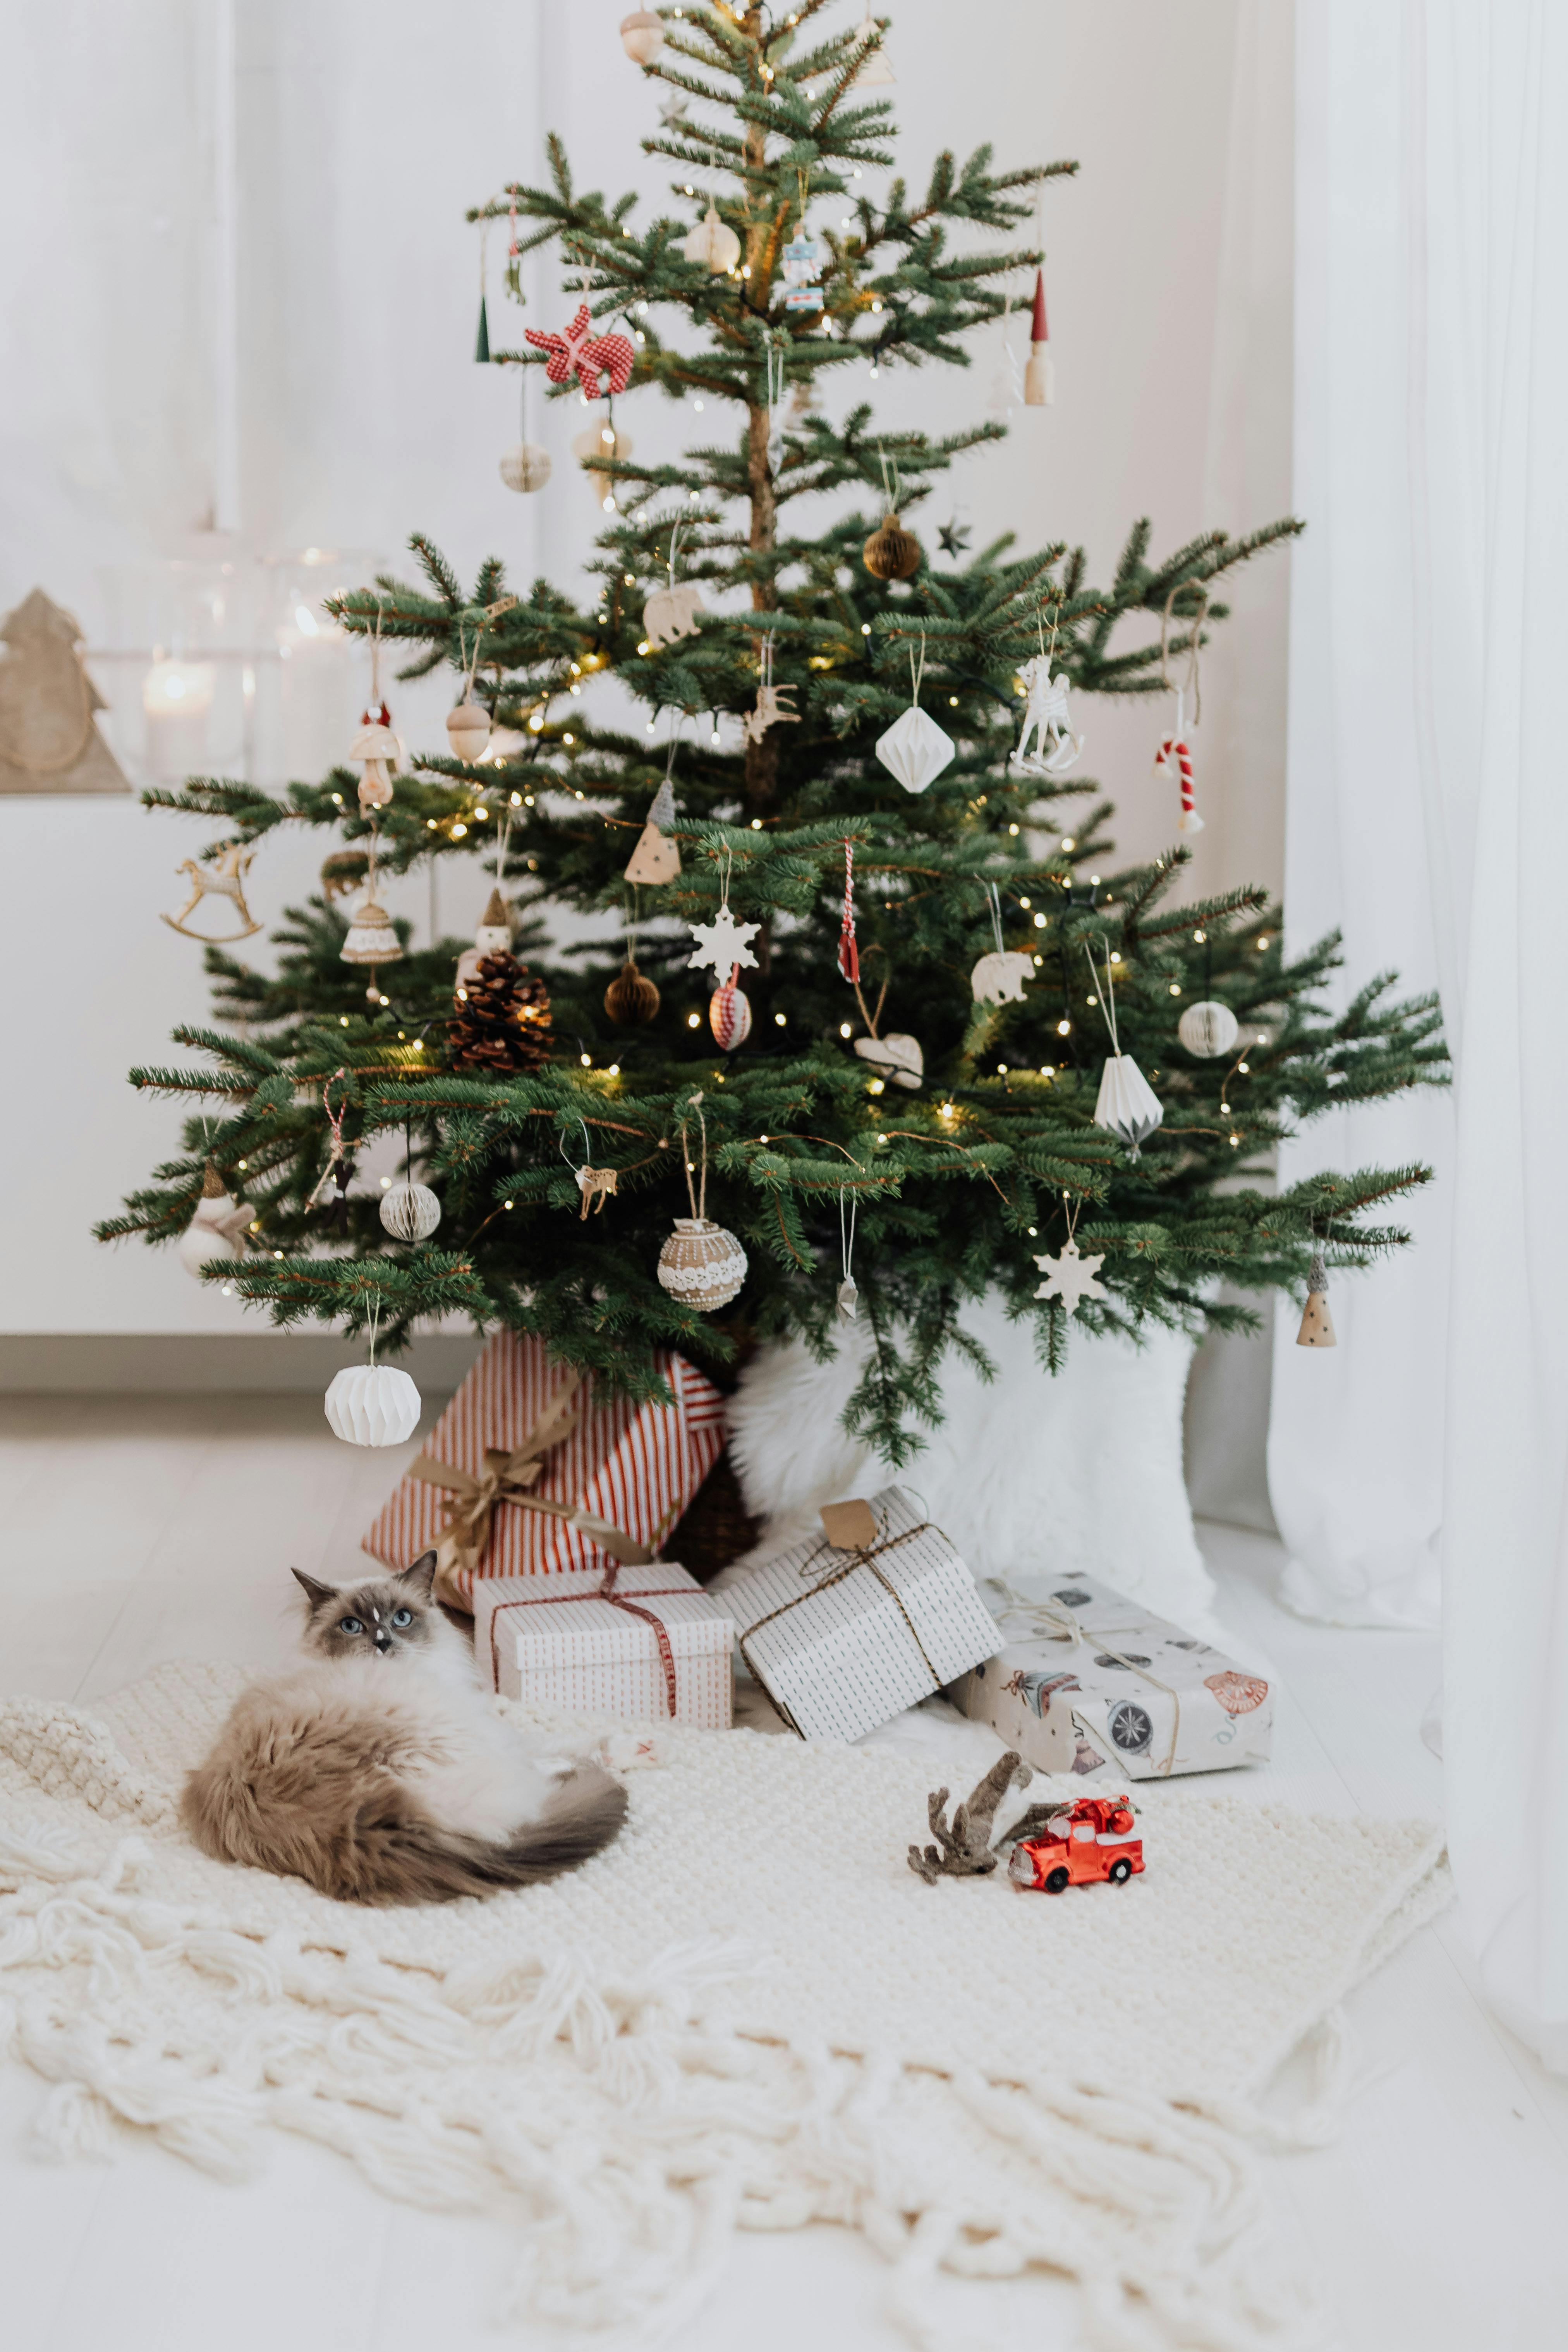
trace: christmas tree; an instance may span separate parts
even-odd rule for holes
[[[1279,1137],[1327,1108],[1444,1076],[1434,1002],[1396,1002],[1385,976],[1334,1018],[1318,1002],[1338,943],[1286,961],[1278,910],[1254,887],[1180,902],[1186,847],[1119,871],[1099,790],[1070,766],[1077,698],[1152,695],[1224,613],[1225,577],[1299,528],[1288,520],[1238,541],[1215,531],[1156,561],[1138,523],[1108,586],[1065,544],[1019,557],[1007,541],[940,563],[920,530],[929,492],[959,455],[1005,432],[992,421],[944,438],[879,431],[857,389],[875,368],[959,363],[1041,259],[1026,232],[1044,183],[1076,167],[938,158],[923,196],[868,176],[891,167],[892,108],[874,67],[888,21],[816,35],[826,0],[807,0],[789,17],[699,1],[640,39],[669,96],[647,152],[670,160],[676,211],[640,222],[637,199],[580,193],[553,139],[545,186],[514,185],[471,217],[515,215],[514,251],[559,247],[560,308],[498,362],[535,368],[579,423],[588,391],[606,519],[582,601],[547,582],[509,589],[493,560],[466,589],[427,539],[412,541],[421,576],[335,601],[344,627],[400,644],[410,678],[445,663],[463,683],[453,743],[364,793],[353,768],[278,795],[214,779],[147,802],[224,819],[224,845],[301,824],[338,835],[329,882],[477,854],[512,888],[519,937],[482,931],[459,998],[451,941],[375,967],[368,997],[331,894],[291,915],[276,978],[210,950],[220,1025],[175,1033],[205,1066],[136,1070],[135,1086],[195,1101],[185,1149],[100,1233],[168,1240],[187,1226],[209,1157],[255,1206],[250,1254],[217,1271],[280,1322],[380,1323],[393,1345],[415,1318],[453,1309],[542,1336],[559,1358],[646,1393],[658,1345],[721,1370],[744,1342],[793,1333],[832,1345],[848,1231],[868,1362],[849,1418],[894,1460],[917,1444],[964,1305],[992,1288],[1036,1325],[1042,1361],[1063,1366],[1069,1328],[1246,1328],[1252,1317],[1215,1291],[1302,1288],[1312,1258],[1358,1267],[1406,1236],[1381,1216],[1426,1171],[1374,1169],[1266,1189]],[[315,1198],[333,1150],[329,1103],[345,1150],[390,1129],[443,1206],[434,1239],[407,1247],[382,1230],[374,1195],[349,1193],[347,1243],[330,1239]],[[750,1261],[733,1302],[706,1314],[658,1278],[673,1221],[702,1205]],[[618,399],[699,395],[722,423],[678,465],[616,455]],[[552,955],[550,908],[618,912],[636,943],[590,948]],[[1135,1063],[1159,1104],[1096,1123],[1113,1034],[1122,1095]],[[810,536],[789,530],[799,499],[839,493],[837,519]],[[599,1214],[583,1217],[577,1171],[590,1162],[616,1180]],[[536,1025],[524,1049],[472,1048],[501,1035],[515,1000]],[[644,711],[627,724],[596,687],[610,673]],[[847,393],[837,421],[817,404],[817,385]],[[1042,1284],[1037,1257],[1083,1256]],[[518,983],[510,946],[550,992]],[[1031,681],[1029,761],[1016,759]]]

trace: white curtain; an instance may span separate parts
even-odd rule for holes
[[[1560,676],[1568,622],[1568,16],[1550,0],[1411,0],[1400,10],[1323,0],[1299,14],[1299,496],[1313,527],[1297,573],[1288,885],[1294,939],[1338,920],[1351,936],[1352,981],[1385,962],[1439,985],[1458,1072],[1451,1106],[1423,1098],[1335,1122],[1351,1160],[1420,1154],[1436,1160],[1441,1180],[1415,1216],[1421,1246],[1398,1266],[1334,1287],[1337,1356],[1279,1347],[1270,1467],[1297,1604],[1362,1622],[1409,1622],[1430,1607],[1434,1549],[1440,1550],[1445,1643],[1444,1745],[1450,1844],[1468,1925],[1495,2006],[1552,2066],[1568,2069],[1568,1267],[1560,1225],[1568,1129],[1561,1009],[1568,985],[1568,932],[1559,903],[1568,849]]]

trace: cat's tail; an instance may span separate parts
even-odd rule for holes
[[[383,1905],[441,1901],[488,1894],[547,1880],[580,1865],[612,1841],[625,1822],[628,1800],[622,1785],[595,1764],[582,1764],[557,1782],[541,1813],[499,1843],[445,1829],[399,1789],[363,1805],[348,1833],[336,1843],[331,1875],[338,1882],[321,1890],[343,1899]]]

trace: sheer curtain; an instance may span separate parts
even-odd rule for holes
[[[1439,985],[1458,1067],[1452,1104],[1417,1101],[1341,1122],[1350,1154],[1435,1157],[1441,1179],[1416,1214],[1422,1248],[1363,1283],[1336,1286],[1337,1357],[1279,1347],[1270,1465],[1297,1604],[1363,1622],[1406,1622],[1431,1605],[1430,1559],[1440,1550],[1445,1638],[1444,1744],[1451,1850],[1469,1931],[1498,2011],[1556,2067],[1568,2069],[1568,1276],[1561,1211],[1568,1129],[1561,1008],[1568,994],[1568,935],[1560,899],[1568,846],[1560,677],[1568,626],[1568,446],[1561,419],[1568,358],[1568,17],[1549,0],[1417,0],[1383,11],[1325,0],[1299,15],[1299,492],[1314,529],[1301,557],[1294,631],[1288,896],[1300,934],[1338,919],[1353,940],[1352,980],[1384,961]]]

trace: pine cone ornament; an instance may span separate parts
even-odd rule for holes
[[[531,973],[507,951],[486,954],[458,992],[449,1037],[452,1068],[502,1075],[535,1069],[548,1057],[552,1041],[550,1000],[544,982]]]

